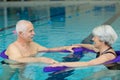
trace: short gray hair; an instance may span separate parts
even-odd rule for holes
[[[27,28],[26,26],[30,25],[28,24],[33,24],[29,21],[25,20],[21,20],[17,22],[16,26],[16,30],[17,34],[21,31],[21,32],[25,32]]]
[[[102,25],[100,26],[99,26],[93,29],[93,32],[92,32],[94,36],[98,36],[100,39],[102,41],[106,43],[111,46],[117,39],[118,37],[117,33],[115,32],[113,28],[109,25]]]

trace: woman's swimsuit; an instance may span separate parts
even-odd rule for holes
[[[120,70],[119,66],[120,64],[114,63],[109,63],[110,61],[104,63],[107,64],[112,65],[110,66],[106,66],[107,68],[111,70],[116,69],[118,70],[118,67]],[[109,48],[102,53],[101,55],[111,53],[109,54],[113,54],[116,58],[117,56],[117,54],[111,51],[107,51],[113,48],[111,47]],[[100,56],[100,52],[98,52],[96,58]]]
[[[109,53],[113,54],[116,58],[117,57],[116,53],[109,51],[107,51],[113,48],[111,47],[110,47],[104,51],[101,55]],[[98,52],[96,58],[100,56],[100,52]]]

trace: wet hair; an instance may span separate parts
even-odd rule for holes
[[[26,26],[30,25],[28,24],[33,24],[29,21],[25,20],[21,20],[17,22],[16,26],[16,30],[17,34],[20,32],[25,32],[27,28]]]
[[[106,42],[104,43],[110,46],[117,40],[118,36],[116,32],[114,30],[110,25],[102,25],[94,28],[92,33],[93,33],[94,36],[98,36],[100,39],[100,41]]]

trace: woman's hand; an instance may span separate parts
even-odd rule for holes
[[[82,47],[80,45],[76,44],[77,45],[68,46],[64,49],[67,50],[71,52],[72,53],[74,53],[73,47],[74,48]]]
[[[65,50],[70,51],[71,53],[75,53],[74,52],[72,48],[74,47],[70,46],[65,47]]]

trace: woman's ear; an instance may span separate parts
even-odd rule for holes
[[[104,42],[105,41],[99,40],[100,42]]]

